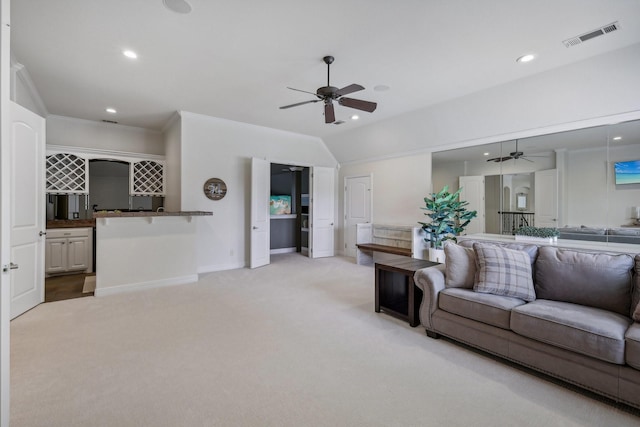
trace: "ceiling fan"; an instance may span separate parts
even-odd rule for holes
[[[523,152],[518,150],[518,140],[516,140],[515,152],[510,152],[508,156],[492,158],[487,160],[487,162],[494,162],[498,163],[513,159],[516,160],[520,159],[532,162],[534,161],[528,158],[543,157],[548,157],[546,156],[526,156]]]
[[[301,102],[280,107],[280,109],[285,109],[310,103],[323,102],[324,106],[325,123],[331,123],[335,122],[335,115],[333,101],[337,101],[340,105],[368,112],[374,112],[378,103],[351,98],[344,97],[344,95],[366,89],[358,84],[352,84],[340,89],[330,85],[330,66],[334,61],[334,56],[326,56],[322,59],[327,65],[327,85],[317,89],[316,93],[306,91],[289,87],[288,89],[311,94],[317,97],[317,99]]]

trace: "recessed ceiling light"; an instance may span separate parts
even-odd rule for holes
[[[168,9],[176,13],[185,14],[190,13],[192,9],[190,4],[184,0],[163,0],[164,6]]]
[[[137,53],[131,50],[124,50],[123,53],[123,55],[129,58],[133,59],[137,59]]]
[[[613,137],[614,142],[615,141],[619,141],[622,140],[622,137],[620,136],[615,136],[617,137]]]
[[[353,120],[358,120],[359,118],[359,116],[357,115],[352,115],[351,118]]]
[[[376,85],[374,88],[375,91],[387,91],[391,88],[389,86],[385,85]]]
[[[114,114],[118,112],[113,108],[106,108],[106,112],[109,113]]]
[[[488,152],[483,153],[484,156],[487,156],[491,153]]]
[[[520,57],[516,60],[516,62],[523,63],[529,62],[535,59],[535,55],[533,54],[527,54]]]

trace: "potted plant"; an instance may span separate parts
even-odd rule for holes
[[[452,240],[456,241],[456,236],[463,232],[472,219],[477,216],[477,211],[469,211],[466,207],[469,202],[459,200],[459,195],[462,189],[458,189],[455,193],[448,192],[448,186],[444,186],[442,190],[437,193],[432,193],[428,196],[424,198],[425,205],[422,209],[427,211],[425,214],[432,220],[429,222],[419,222],[427,235],[424,240],[429,243],[429,259],[433,261],[444,262],[443,242],[447,240]]]
[[[559,230],[556,228],[546,227],[542,227],[524,226],[515,231],[515,240],[522,240],[549,244],[553,243],[557,243],[557,239],[559,235]]]

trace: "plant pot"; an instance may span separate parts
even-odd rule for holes
[[[530,242],[534,243],[547,244],[552,244],[557,243],[557,237],[539,237],[520,235],[515,235],[515,240],[518,241]]]
[[[435,262],[444,263],[446,258],[445,253],[443,249],[429,248],[429,261]]]

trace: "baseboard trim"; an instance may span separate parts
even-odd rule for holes
[[[291,247],[287,248],[282,248],[272,249],[270,250],[270,254],[279,254],[296,252],[296,247]]]
[[[232,264],[211,265],[203,266],[199,267],[197,271],[198,275],[201,275],[214,272],[245,268],[247,264],[241,263],[230,263]]]
[[[135,283],[119,285],[117,286],[102,288],[96,288],[94,292],[94,296],[105,296],[137,291],[142,290],[155,288],[193,283],[198,282],[198,274],[190,275],[170,278],[166,279]]]

